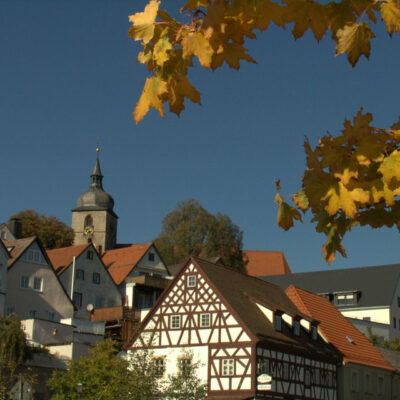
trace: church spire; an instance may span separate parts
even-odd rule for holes
[[[100,150],[98,146],[96,149],[96,159],[93,171],[91,175],[91,186],[96,188],[103,189],[102,184],[103,175],[102,175],[100,167],[99,156],[99,152]]]

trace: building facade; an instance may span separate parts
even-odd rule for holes
[[[5,316],[6,291],[7,293],[7,279],[8,261],[10,256],[6,248],[0,239],[0,317]]]

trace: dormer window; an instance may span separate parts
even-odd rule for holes
[[[316,326],[312,326],[311,330],[311,334],[312,340],[316,341],[318,338],[318,330]]]
[[[275,314],[274,317],[274,326],[276,331],[282,331],[282,319],[281,315],[277,314]]]
[[[357,304],[357,293],[354,292],[350,293],[335,293],[335,298],[334,296],[335,304],[340,306],[343,305],[350,305]]]
[[[300,322],[298,320],[294,320],[293,329],[293,331],[294,335],[299,336],[300,336]]]

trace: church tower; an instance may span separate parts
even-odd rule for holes
[[[90,177],[91,181],[89,189],[78,198],[76,208],[72,210],[72,228],[75,233],[74,245],[78,245],[92,241],[99,251],[104,251],[112,249],[116,247],[117,224],[118,216],[113,212],[114,202],[112,196],[105,192],[102,184],[103,176],[101,172],[99,158],[99,147],[96,150],[96,159],[93,171]]]

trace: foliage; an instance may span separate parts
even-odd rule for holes
[[[193,363],[193,353],[183,351],[180,358],[181,362],[181,366],[178,371],[178,374],[168,376],[164,393],[165,398],[169,400],[200,400],[204,399],[207,393],[207,385],[202,383],[202,382],[197,375],[197,371],[200,366],[200,363]],[[183,360],[187,361],[187,363],[183,364]]]
[[[144,89],[134,111],[134,117],[137,124],[153,106],[164,117],[163,103],[169,103],[170,111],[179,115],[184,108],[185,97],[200,105],[200,94],[189,82],[187,78],[189,67],[193,67],[195,58],[202,67],[215,70],[225,63],[232,68],[239,69],[241,61],[255,62],[244,47],[245,39],[255,39],[257,30],[266,31],[271,23],[284,28],[290,23],[294,39],[301,38],[309,28],[318,42],[329,30],[332,38],[336,43],[336,55],[345,54],[353,68],[362,55],[369,59],[372,39],[376,37],[371,27],[381,18],[390,36],[400,33],[400,0],[342,0],[338,1],[292,0],[187,0],[180,11],[182,16],[189,16],[189,22],[181,22],[169,16],[166,11],[159,9],[160,1],[150,0],[145,10],[130,17],[131,26],[129,34],[134,40],[141,41],[143,48],[138,57],[139,62],[145,64],[151,75],[146,81]],[[302,182],[302,188],[294,195],[281,197],[279,180],[277,184],[278,225],[286,230],[293,226],[295,220],[301,220],[301,212],[310,211],[316,224],[316,231],[326,234],[327,240],[323,248],[324,259],[328,262],[333,261],[337,252],[346,257],[345,250],[341,243],[344,235],[355,225],[376,227],[398,225],[400,210],[398,202],[400,174],[399,123],[390,130],[371,127],[372,114],[364,114],[361,109],[352,123],[345,121],[345,127],[341,135],[335,138],[329,135],[322,137],[317,147],[313,151],[307,139],[305,143],[307,166]],[[285,197],[292,197],[295,207],[284,201]]]
[[[368,336],[369,340],[374,346],[388,349],[398,351],[400,351],[400,342],[398,337],[395,337],[391,339],[383,339],[378,336],[379,335],[373,334],[371,332],[371,328],[368,328]]]
[[[155,243],[163,258],[167,265],[175,264],[183,262],[190,255],[194,255],[206,258],[220,256],[224,264],[240,270],[244,269],[245,263],[242,251],[242,233],[237,225],[232,222],[229,216],[218,213],[214,215],[205,210],[196,199],[185,200],[178,203],[176,208],[165,216],[162,223],[162,230],[159,236],[155,239]]]
[[[332,38],[336,42],[335,55],[345,54],[353,67],[362,55],[369,58],[372,39],[376,37],[370,26],[376,24],[379,17],[385,22],[388,35],[400,32],[400,4],[398,0],[346,0],[325,2],[312,0],[186,0],[180,10],[182,22],[172,17],[164,10],[159,9],[160,1],[150,0],[143,11],[130,16],[131,27],[129,31],[129,36],[143,45],[143,51],[138,54],[138,62],[145,64],[152,75],[146,79],[143,91],[134,111],[134,117],[137,124],[152,107],[159,111],[160,115],[164,116],[163,104],[167,102],[171,112],[179,115],[184,108],[185,98],[200,105],[200,94],[187,78],[189,67],[193,67],[195,58],[202,67],[215,70],[225,63],[232,68],[239,69],[241,60],[256,63],[244,46],[245,39],[256,39],[256,31],[266,31],[271,23],[283,28],[291,23],[293,36],[296,40],[301,37],[310,29],[318,43],[329,30]]]
[[[0,398],[6,397],[8,393],[14,384],[17,377],[21,377],[24,376],[28,380],[27,371],[22,371],[23,363],[29,358],[31,353],[26,341],[24,332],[21,328],[20,319],[14,314],[4,318],[0,318]]]
[[[301,220],[300,213],[310,210],[313,216],[312,221],[316,223],[316,231],[327,235],[327,240],[323,247],[323,253],[326,261],[330,262],[334,260],[336,251],[346,257],[345,250],[341,243],[345,234],[357,225],[378,228],[384,226],[391,227],[395,224],[400,230],[400,201],[395,199],[400,193],[400,123],[393,124],[392,129],[381,129],[371,126],[372,116],[361,109],[352,121],[345,120],[342,134],[335,137],[328,135],[322,137],[314,150],[307,139],[304,143],[307,167],[302,180],[302,188],[296,195],[286,196],[292,198],[294,206],[289,205],[280,194],[280,182],[277,182],[278,193],[275,200],[278,204],[278,223],[285,231],[292,226],[294,219]]]
[[[33,210],[26,210],[18,213],[11,217],[20,219],[22,224],[22,238],[33,236],[37,236],[40,240],[46,249],[51,249],[69,246],[73,244],[74,236],[74,230],[62,222],[56,217],[52,216],[48,217],[40,214]]]

